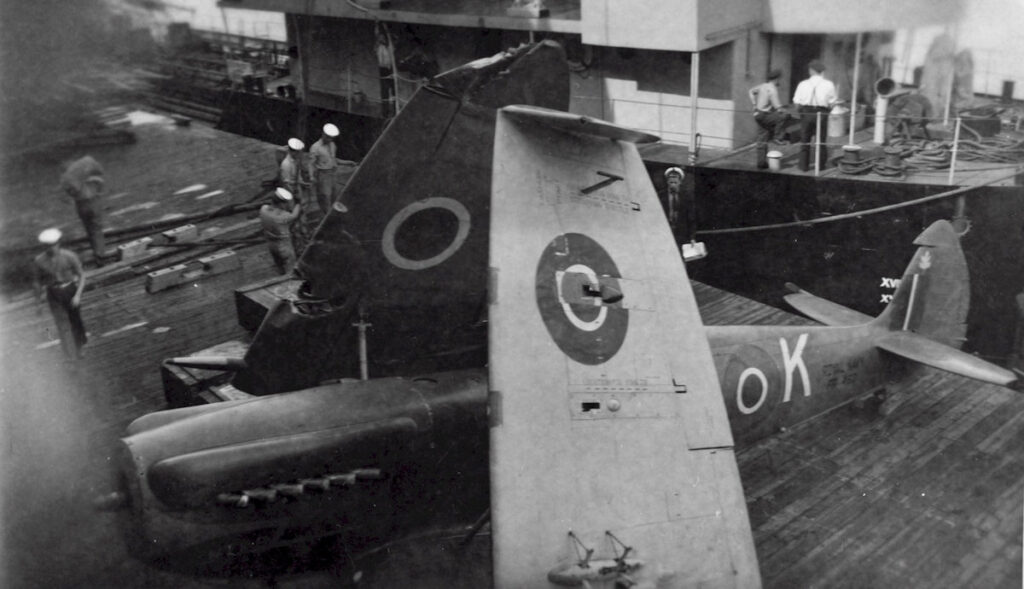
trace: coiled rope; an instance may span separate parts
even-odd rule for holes
[[[953,141],[916,140],[901,138],[893,141],[885,149],[883,155],[856,162],[849,162],[841,159],[836,163],[840,172],[849,175],[862,175],[871,172],[882,176],[904,178],[908,172],[948,169],[952,162]],[[1024,163],[1024,139],[1017,140],[1005,137],[994,137],[984,138],[970,126],[961,124],[961,131],[971,134],[973,139],[959,140],[957,147],[957,160],[1011,164]]]

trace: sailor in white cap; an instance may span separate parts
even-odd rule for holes
[[[279,169],[279,183],[292,194],[297,204],[302,205],[303,213],[299,220],[294,224],[292,235],[295,252],[302,252],[309,238],[307,227],[312,225],[317,220],[309,218],[312,207],[309,206],[308,188],[309,182],[303,176],[305,172],[302,160],[302,152],[306,145],[299,138],[290,138],[287,144],[288,152],[281,162]]]
[[[51,228],[40,232],[38,239],[47,249],[33,260],[33,279],[37,301],[40,307],[45,296],[54,319],[61,341],[63,351],[68,359],[75,360],[82,357],[81,349],[87,341],[86,331],[80,313],[81,296],[85,285],[85,277],[80,260],[75,253],[60,246],[62,234],[58,228]]]
[[[67,195],[74,200],[77,212],[86,232],[98,266],[102,266],[107,257],[103,229],[103,208],[102,197],[105,191],[104,171],[101,165],[88,154],[69,163],[60,178],[60,185]]]
[[[665,210],[670,224],[673,228],[677,225],[681,202],[680,201],[680,191],[683,179],[685,175],[682,169],[678,167],[670,167],[664,171],[666,186],[666,190],[664,202]]]
[[[693,219],[693,208],[687,201],[689,200],[681,189],[685,175],[684,171],[679,167],[673,166],[664,171],[665,188],[659,195],[671,228],[678,241],[682,244],[683,240],[694,227],[695,223]],[[684,216],[687,221],[683,224]]]
[[[291,226],[301,214],[302,205],[294,202],[294,197],[290,191],[284,188],[277,188],[271,203],[263,205],[260,210],[259,215],[264,235],[267,240],[270,252],[279,273],[284,274],[290,273],[296,258],[291,238]]]
[[[282,184],[286,188],[294,195],[298,195],[300,191],[301,175],[300,177],[302,150],[306,147],[301,140],[296,138],[290,138],[287,144],[288,152],[282,160],[279,169],[279,177]]]
[[[317,202],[322,215],[326,215],[330,209],[335,197],[335,174],[337,167],[336,153],[337,149],[336,140],[339,134],[339,130],[335,125],[328,123],[323,126],[321,138],[316,141],[310,148],[309,163],[309,175],[315,188]]]

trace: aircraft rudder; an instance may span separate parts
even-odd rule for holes
[[[918,248],[904,272],[889,304],[874,321],[890,330],[911,331],[956,348],[962,347],[966,333],[966,318],[970,300],[969,275],[959,236],[950,221],[940,220],[930,224],[913,242]]]

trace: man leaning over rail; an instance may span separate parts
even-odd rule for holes
[[[784,111],[778,93],[778,82],[783,72],[779,69],[773,69],[769,73],[766,81],[750,89],[748,95],[754,108],[754,118],[759,127],[757,138],[757,168],[762,169],[768,168],[767,155],[769,141],[782,145],[788,144],[783,135],[785,126],[789,119],[789,114]]]
[[[78,215],[83,225],[92,248],[97,266],[103,266],[108,257],[106,251],[103,229],[103,196],[105,189],[104,170],[92,156],[86,155],[70,163],[61,176],[60,185],[66,194],[74,201]]]

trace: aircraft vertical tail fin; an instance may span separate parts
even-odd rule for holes
[[[890,303],[873,322],[890,330],[913,332],[937,342],[960,349],[965,341],[967,313],[969,308],[970,294],[968,269],[958,236],[950,222],[942,220],[933,223],[915,239],[914,244],[919,246],[903,275]]]
[[[495,112],[499,106],[524,103],[554,108],[568,108],[570,87],[565,51],[553,41],[541,41],[461,66],[437,76],[416,92],[375,143],[338,199],[345,206],[328,212],[297,263],[296,273],[304,282],[296,297],[283,298],[268,314],[248,350],[244,369],[236,375],[233,385],[248,393],[262,395],[313,386],[325,380],[360,375],[359,341],[366,343],[368,372],[375,377],[404,373],[411,365],[425,371],[479,366],[483,361],[486,333],[480,326],[480,308],[486,299],[489,204]],[[372,330],[360,336],[357,324],[372,324]]]
[[[935,221],[913,241],[919,247],[903,275],[891,302],[872,323],[887,331],[874,343],[881,349],[903,358],[979,380],[1005,386],[1017,379],[1013,372],[959,350],[965,341],[967,316],[969,305],[969,276],[959,237],[948,220]]]

